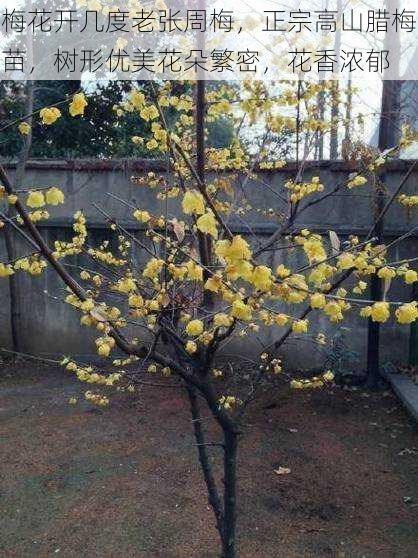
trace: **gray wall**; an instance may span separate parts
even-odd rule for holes
[[[45,238],[51,243],[56,239],[70,239],[72,234],[71,227],[73,212],[83,208],[92,231],[88,242],[94,246],[109,235],[103,218],[92,203],[97,204],[140,237],[144,235],[139,224],[132,219],[130,209],[106,195],[112,191],[127,200],[136,200],[137,205],[156,214],[164,212],[164,208],[149,189],[133,184],[129,177],[145,174],[150,170],[165,172],[163,163],[144,161],[140,162],[70,161],[32,161],[28,165],[24,188],[58,186],[66,192],[66,205],[51,209],[51,219],[40,227]],[[51,355],[68,353],[80,355],[94,354],[94,333],[87,328],[79,328],[79,314],[60,300],[66,295],[62,283],[53,272],[48,271],[38,278],[31,278],[24,274],[16,275],[21,295],[20,308],[20,335],[24,351],[33,354]],[[341,237],[351,233],[365,236],[370,228],[372,211],[371,188],[362,187],[352,191],[347,190],[306,211],[295,226],[321,231],[334,230]],[[278,190],[282,183],[296,174],[291,165],[286,170],[261,172],[262,182],[249,181],[243,188],[254,208],[278,207],[278,199],[271,190]],[[392,323],[382,326],[383,359],[406,361],[409,329]],[[254,210],[241,221],[229,217],[229,224],[234,231],[243,233],[256,232],[256,242],[264,239],[275,230],[275,223]],[[405,211],[396,202],[387,214],[385,228],[386,244],[418,224],[417,215],[408,217]],[[304,178],[319,174],[323,183],[330,187],[346,179],[353,168],[342,162],[309,165]],[[8,281],[3,278],[0,282],[0,347],[11,347]],[[291,342],[286,350],[291,367],[319,362],[321,357],[315,353],[310,342],[300,342],[297,347]],[[367,322],[353,312],[343,325],[351,329],[349,336],[355,349],[364,356]],[[388,192],[394,191],[410,165],[406,160],[390,164],[386,178]],[[392,250],[392,260],[417,254],[417,236],[413,236]],[[297,264],[298,255],[271,252],[267,257],[268,263],[273,265],[291,260]],[[324,317],[312,319],[313,329],[331,333],[336,329]],[[390,292],[392,299],[409,300],[411,289],[393,286]],[[403,189],[405,193],[417,192],[418,167],[411,175]],[[237,341],[228,347],[228,352],[244,351],[251,352],[248,341]],[[281,331],[270,328],[261,335],[264,342],[271,342]],[[20,255],[27,255],[31,249],[19,238],[18,245]],[[6,261],[4,239],[0,233],[0,261]],[[169,200],[169,213],[178,214],[178,203]],[[13,175],[15,166],[8,164],[8,172]],[[75,265],[83,262],[74,257],[70,262]],[[135,256],[139,260],[144,258],[139,251]]]

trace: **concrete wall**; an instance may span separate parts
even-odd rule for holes
[[[67,204],[51,210],[51,219],[40,227],[45,238],[51,243],[56,239],[70,239],[72,234],[71,225],[73,212],[83,208],[91,229],[89,244],[96,245],[108,236],[108,229],[103,218],[93,204],[97,204],[146,242],[143,231],[138,223],[132,219],[130,209],[106,195],[112,192],[127,200],[134,200],[137,205],[156,214],[164,212],[164,208],[149,189],[135,185],[130,179],[132,175],[138,176],[152,170],[165,173],[164,164],[158,162],[52,161],[32,161],[28,165],[24,188],[58,186],[66,192]],[[31,278],[24,274],[17,275],[20,294],[20,334],[24,352],[51,355],[68,353],[80,355],[94,354],[93,335],[88,329],[79,327],[79,315],[60,300],[66,295],[62,283],[54,272],[48,271],[38,278]],[[305,227],[319,231],[334,230],[341,238],[350,233],[366,235],[370,227],[372,211],[371,189],[364,187],[351,191],[347,190],[306,211],[296,224],[297,228]],[[295,175],[295,169],[291,166],[280,171],[262,172],[261,181],[249,181],[244,186],[244,192],[255,209],[239,221],[230,215],[227,219],[232,230],[247,235],[251,229],[256,235],[256,242],[265,239],[275,230],[275,224],[255,210],[270,207],[280,209],[278,198],[272,191],[278,191],[282,183]],[[385,324],[382,329],[383,359],[406,360],[409,329],[392,324]],[[333,163],[323,162],[308,166],[304,179],[318,174],[328,188],[346,179],[353,168],[342,162]],[[408,218],[399,204],[394,204],[386,216],[386,244],[418,224],[417,216]],[[7,279],[0,280],[0,347],[10,347],[10,307]],[[355,349],[364,356],[366,340],[366,322],[353,313],[343,325],[350,328],[349,336]],[[290,342],[287,351],[294,366],[316,363],[321,357],[315,354],[310,343],[302,341],[297,348]],[[392,164],[388,170],[386,180],[388,191],[393,192],[410,166],[410,162],[400,161]],[[393,260],[417,254],[417,234],[392,249]],[[305,263],[301,257],[281,252],[270,252],[266,259],[271,266],[288,261],[301,266]],[[403,189],[405,193],[417,192],[418,167],[411,175]],[[390,295],[396,300],[409,300],[411,290],[392,287]],[[331,333],[336,329],[324,318],[314,320],[315,329]],[[252,352],[246,340],[227,347],[229,352],[243,351]],[[270,329],[261,333],[264,342],[270,342],[281,332]],[[30,250],[23,240],[18,239],[19,254],[28,254]],[[6,261],[4,241],[0,233],[0,261]],[[169,200],[169,213],[178,214],[178,202]],[[83,263],[79,257],[67,262],[76,265]],[[144,256],[138,249],[134,259],[141,261]],[[12,176],[15,168],[9,163],[8,171]]]

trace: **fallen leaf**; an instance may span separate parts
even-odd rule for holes
[[[285,475],[290,473],[292,469],[284,467],[279,467],[278,469],[274,470],[274,474],[275,473],[278,475]]]
[[[329,234],[332,250],[332,254],[335,255],[339,253],[340,251],[341,246],[339,238],[336,232],[330,229]]]
[[[101,322],[105,322],[109,321],[109,318],[101,307],[97,306],[91,310],[90,314],[96,321]]]
[[[185,237],[185,227],[184,223],[179,222],[176,218],[174,218],[169,222],[173,225],[173,230],[179,242],[183,241]]]

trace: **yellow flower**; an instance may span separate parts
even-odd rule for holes
[[[354,257],[351,253],[342,253],[338,258],[338,267],[339,271],[341,271],[352,268],[353,267],[355,258]]]
[[[389,280],[393,279],[396,275],[396,271],[393,269],[389,267],[384,267],[378,270],[378,277],[382,279]]]
[[[77,398],[75,397],[70,397],[68,401],[69,404],[71,405],[75,405],[77,402]]]
[[[13,275],[14,272],[12,268],[9,264],[0,263],[0,277],[6,277],[12,275]]]
[[[220,406],[224,408],[225,410],[229,410],[235,405],[240,403],[239,399],[238,401],[234,396],[222,396],[219,400],[219,402]]]
[[[326,253],[322,243],[321,239],[313,237],[312,239],[306,240],[303,244],[303,248],[308,258],[310,263],[320,262],[326,259]]]
[[[56,206],[60,204],[63,204],[65,200],[63,192],[59,189],[55,187],[52,187],[47,191],[45,195],[46,203],[50,205]]]
[[[99,345],[97,350],[99,355],[105,357],[106,357],[110,354],[111,348],[108,344],[104,343],[100,345]]]
[[[147,302],[147,307],[148,305],[149,310],[153,311],[157,311],[160,309],[160,305],[158,301],[159,300],[152,300]]]
[[[250,306],[246,304],[241,300],[235,300],[232,305],[232,309],[231,314],[234,317],[243,321],[250,321],[252,317],[252,311]]]
[[[143,138],[139,136],[133,136],[131,139],[132,142],[136,145],[142,145],[144,142],[144,138]]]
[[[190,339],[186,344],[185,348],[186,352],[190,354],[194,354],[197,350],[197,345],[194,341],[190,341]]]
[[[192,281],[202,281],[203,279],[203,269],[193,261],[189,260],[186,264],[187,273],[188,275],[188,279]]]
[[[323,379],[329,382],[332,382],[334,379],[334,374],[331,370],[327,370],[323,375]]]
[[[343,318],[342,309],[339,303],[335,301],[330,301],[325,305],[324,310],[325,314],[330,317],[330,321],[336,322],[341,321]]]
[[[198,336],[203,332],[204,326],[203,322],[200,320],[196,319],[189,322],[186,327],[186,333],[189,335],[194,336]]]
[[[146,211],[142,211],[138,209],[139,210],[135,210],[133,214],[133,217],[140,222],[147,223],[150,219],[150,214]]]
[[[133,278],[129,276],[119,279],[116,284],[111,287],[112,289],[121,293],[128,294],[132,293],[136,288],[136,284]]]
[[[326,299],[323,293],[314,293],[310,298],[310,303],[311,307],[315,309],[322,308],[326,305]]]
[[[151,151],[152,150],[156,149],[158,146],[158,142],[154,139],[150,139],[146,144],[146,148]]]
[[[187,272],[187,268],[184,266],[180,266],[178,267],[171,263],[170,265],[169,263],[168,269],[174,278],[183,281],[185,276]]]
[[[261,265],[256,267],[252,273],[251,282],[258,290],[263,291],[267,291],[271,288],[272,282],[272,274],[270,269],[267,266]]]
[[[395,314],[397,319],[399,323],[404,324],[408,324],[414,322],[418,317],[418,303],[415,301],[403,304],[396,310]]]
[[[371,315],[371,306],[364,306],[360,311],[360,316],[366,318],[370,317]]]
[[[359,281],[359,282],[356,287],[353,288],[353,292],[357,294],[362,294],[363,292],[367,287],[367,283],[363,281]]]
[[[408,196],[404,194],[403,194],[398,197],[398,202],[404,206],[408,208],[413,207],[418,205],[418,195],[414,195]]]
[[[205,289],[215,293],[218,293],[222,286],[222,278],[216,275],[211,277],[206,281],[206,282],[204,286]]]
[[[281,327],[286,325],[288,323],[289,317],[285,314],[280,313],[275,316],[275,323],[279,326]]]
[[[12,195],[8,195],[8,203],[11,205],[13,205],[17,203],[18,197],[14,194],[10,194]]]
[[[153,259],[150,259],[145,268],[143,272],[143,276],[151,279],[155,279],[161,271],[162,268],[164,264],[164,261],[160,259],[155,258],[151,258]]]
[[[145,103],[145,95],[141,92],[135,88],[130,91],[129,96],[130,103],[137,109],[141,109],[144,107]]]
[[[216,327],[228,327],[230,326],[232,322],[231,317],[224,313],[219,313],[214,316],[213,321],[213,325]]]
[[[185,193],[183,198],[182,205],[183,212],[188,215],[193,214],[197,215],[201,215],[205,213],[205,202],[203,197],[201,193],[196,190],[190,190]]]
[[[390,316],[389,305],[387,302],[375,302],[371,307],[370,316],[374,322],[386,322]]]
[[[248,281],[252,281],[253,273],[253,267],[251,263],[245,260],[238,260],[237,262],[229,264],[226,269],[228,279],[235,281],[239,278],[244,279]]]
[[[31,126],[26,122],[21,122],[18,127],[19,131],[22,135],[27,135],[29,134],[31,130]]]
[[[42,120],[43,124],[50,125],[54,123],[61,116],[61,112],[58,108],[54,107],[50,108],[45,108],[40,111],[40,116]]]
[[[306,333],[308,330],[308,320],[304,319],[306,320],[297,320],[293,321],[292,326],[292,331],[296,333]]]
[[[209,234],[214,238],[217,239],[218,235],[215,218],[212,212],[207,212],[199,217],[196,223],[197,227],[201,232]]]
[[[302,389],[304,387],[303,383],[299,380],[292,380],[290,383],[290,387],[293,389]]]
[[[361,186],[367,183],[367,179],[364,177],[359,175],[354,178],[348,181],[347,185],[350,190],[351,188]]]
[[[276,272],[277,276],[281,278],[284,278],[288,277],[291,273],[291,271],[282,264],[281,264],[277,267]]]
[[[34,192],[30,192],[26,202],[27,207],[36,208],[43,207],[45,204],[45,198],[43,193],[39,191],[32,191]]]
[[[237,263],[240,260],[249,260],[252,254],[248,244],[239,234],[233,237],[232,241],[224,240],[220,241],[216,243],[215,252],[218,258],[224,258],[228,263],[233,264]]]
[[[150,106],[144,107],[140,112],[140,117],[146,121],[153,120],[159,117],[159,113],[157,107],[153,105],[148,105]]]
[[[82,93],[76,93],[73,97],[72,101],[69,106],[69,111],[71,116],[76,117],[74,116],[80,115],[84,116],[84,112],[87,105],[88,104],[86,99],[84,93],[80,92]]]
[[[418,280],[418,275],[416,271],[414,270],[409,270],[405,272],[404,278],[406,283],[408,284],[412,284]]]
[[[135,294],[131,294],[129,297],[129,306],[133,308],[142,308],[144,305],[144,301],[141,295]]]

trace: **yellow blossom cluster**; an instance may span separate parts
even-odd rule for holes
[[[183,211],[186,215],[201,215],[205,213],[205,202],[203,196],[199,191],[195,190],[188,190],[184,195],[182,203],[182,207]]]
[[[226,410],[231,410],[234,406],[239,405],[242,403],[239,399],[234,396],[230,396],[229,395],[225,396],[222,396],[219,400],[219,406]]]
[[[417,206],[418,204],[418,195],[411,195],[401,194],[398,198],[398,202],[402,205],[407,208],[411,208]]]
[[[101,262],[107,264],[119,267],[127,264],[125,259],[116,258],[111,251],[107,251],[100,249],[89,248],[87,252],[92,258]]]
[[[204,329],[204,325],[202,321],[197,319],[196,319],[189,322],[186,327],[186,333],[191,336],[196,337],[200,335],[203,331]]]
[[[120,118],[127,112],[142,120],[141,135],[132,135],[131,142],[148,150],[165,152],[172,169],[171,175],[150,172],[131,179],[136,185],[149,187],[158,200],[164,200],[165,214],[159,217],[140,207],[132,206],[132,217],[144,226],[149,258],[139,270],[131,250],[131,237],[115,220],[110,223],[111,237],[98,247],[87,246],[86,220],[81,212],[75,215],[74,236],[71,242],[55,242],[55,258],[83,253],[95,261],[100,272],[81,268],[80,279],[87,282],[82,299],[70,292],[65,300],[80,311],[80,323],[97,331],[96,347],[99,357],[112,357],[119,333],[126,336],[132,348],[142,343],[142,339],[130,336],[131,326],[141,327],[160,341],[165,327],[178,346],[182,361],[192,366],[204,357],[206,348],[231,335],[243,337],[264,327],[285,327],[296,336],[308,333],[312,326],[305,314],[295,313],[287,306],[301,304],[334,322],[340,322],[351,306],[367,304],[359,313],[377,322],[385,322],[391,316],[391,305],[399,323],[410,324],[418,318],[417,303],[370,302],[349,297],[346,289],[332,287],[341,274],[349,269],[355,282],[349,291],[362,296],[367,288],[366,277],[375,274],[388,286],[396,277],[409,285],[418,281],[417,272],[406,263],[400,265],[386,260],[386,247],[352,237],[342,243],[330,233],[329,238],[306,229],[295,233],[294,221],[279,241],[285,251],[282,264],[277,262],[276,243],[271,246],[271,257],[241,235],[233,233],[231,217],[257,211],[286,225],[287,213],[280,205],[268,209],[258,208],[246,193],[263,173],[259,170],[281,168],[285,164],[273,142],[261,147],[256,160],[248,155],[238,136],[225,148],[206,147],[205,171],[216,170],[206,175],[206,186],[200,183],[193,172],[196,144],[194,98],[189,95],[174,95],[174,85],[166,83],[149,103],[143,90],[133,87],[113,109]],[[261,83],[243,83],[242,98],[228,85],[207,92],[207,123],[222,118],[233,124],[239,122],[242,112],[251,125],[262,119],[270,135],[296,128],[296,118],[289,115],[289,107],[299,107],[305,115],[300,124],[303,132],[329,129],[326,122],[317,119],[317,94],[328,91],[325,85],[303,85],[302,98],[293,84],[287,83],[277,101],[272,99],[270,91]],[[286,195],[279,194],[289,211],[298,213],[300,201],[325,190],[319,176],[286,181]],[[43,206],[64,203],[64,195],[58,188],[29,191],[25,206],[35,209],[29,216],[34,221],[45,217]],[[121,374],[109,374],[66,360],[64,365],[82,381],[110,387],[120,381]],[[18,269],[37,275],[46,265],[39,256],[30,256],[9,264],[0,264],[0,276],[8,276]],[[113,365],[120,367],[145,362],[142,369],[151,374],[171,375],[171,368],[154,363],[152,356],[144,361],[131,354],[127,358],[113,359]],[[291,381],[294,389],[321,387],[334,380],[333,372],[327,371],[313,378]],[[283,369],[282,361],[263,352],[259,370],[279,375]],[[88,105],[84,93],[76,93],[69,103],[70,116],[83,116]],[[40,113],[43,124],[52,125],[61,115],[58,108],[45,108]],[[234,395],[224,395],[217,400],[222,410],[231,410],[241,402]],[[363,167],[372,171],[385,162],[387,156],[372,153]],[[186,222],[174,217],[168,200],[178,197]],[[369,180],[358,174],[351,174],[346,182],[349,189],[364,185]],[[108,404],[108,397],[87,391],[86,398],[99,405]],[[304,256],[309,264],[298,269],[291,264],[293,253]],[[415,196],[399,196],[400,203],[411,208]],[[327,343],[324,334],[319,333],[311,339],[320,345]],[[214,250],[208,256],[195,248],[205,244]],[[202,307],[204,296],[214,300],[211,310]],[[225,377],[223,371],[215,368],[210,371],[215,378]],[[248,177],[241,189],[236,187],[244,173]],[[165,109],[169,109],[170,127],[164,122]],[[6,200],[14,205],[18,198],[12,193]],[[29,133],[22,122],[20,127],[21,134]],[[113,239],[117,240],[116,249],[111,248]],[[134,385],[128,385],[127,391],[134,391]],[[0,188],[0,195],[5,196],[5,190]]]
[[[63,192],[57,187],[53,187],[48,189],[45,194],[40,190],[30,192],[26,201],[26,205],[31,208],[37,208],[44,207],[46,204],[56,206],[64,203],[65,199]]]
[[[324,261],[327,257],[327,254],[323,245],[322,239],[320,235],[314,234],[304,228],[300,235],[295,235],[295,242],[303,247],[303,249],[308,258],[310,264]]]
[[[25,136],[29,135],[29,134],[31,131],[31,127],[29,123],[25,122],[21,122],[18,127],[20,133]]]
[[[51,125],[57,121],[61,116],[61,111],[56,107],[53,107],[49,108],[43,108],[39,113],[43,124],[47,125]]]
[[[92,403],[99,406],[107,406],[109,403],[109,399],[108,397],[98,393],[94,393],[90,391],[86,391],[85,394],[85,398]]]
[[[91,384],[96,384],[106,386],[113,386],[120,381],[123,376],[123,372],[112,373],[106,375],[95,370],[91,365],[85,366],[76,363],[76,362],[66,357],[59,363],[69,372],[74,373],[79,381]]]
[[[102,336],[104,337],[97,338],[95,342],[96,342],[97,350],[98,355],[104,357],[108,357],[111,351],[114,347],[115,345],[115,341],[113,337],[107,336]]]
[[[80,253],[86,241],[87,237],[86,219],[81,211],[77,211],[74,215],[73,229],[76,234],[72,238],[71,242],[59,241],[55,241],[54,246],[54,256],[58,259],[68,256],[78,254]]]
[[[355,175],[354,177],[350,179],[347,183],[347,188],[352,189],[356,187],[362,186],[367,183],[367,179],[364,177],[360,175]]]
[[[48,211],[46,210],[35,210],[37,211],[29,212],[27,214],[30,220],[34,223],[44,220],[45,220],[49,219],[50,215]],[[20,225],[24,225],[24,221],[20,215],[17,215],[16,220]]]
[[[27,257],[19,259],[14,263],[14,269],[26,272],[33,276],[40,275],[47,266],[46,262],[42,259],[36,256],[30,256],[32,257]]]
[[[218,237],[217,222],[213,213],[210,209],[206,212],[197,219],[196,224],[197,228],[202,232],[211,235],[215,239],[219,238]]]
[[[74,117],[79,115],[84,116],[85,108],[86,108],[88,104],[86,99],[84,93],[80,92],[75,94],[69,106],[69,111],[71,116]]]
[[[14,271],[13,272],[13,267],[9,264],[5,264],[0,262],[0,277],[7,277],[13,275]]]
[[[324,186],[320,181],[319,177],[316,176],[311,179],[311,182],[305,183],[300,183],[290,180],[285,183],[285,188],[291,192],[290,196],[290,200],[292,203],[296,203],[300,201],[306,197],[315,193],[324,191]]]
[[[418,305],[417,301],[412,301],[414,302],[407,303],[400,305],[395,312],[397,320],[400,324],[408,324],[412,323],[418,319]]]
[[[307,389],[318,388],[323,387],[327,383],[331,383],[334,379],[334,375],[332,371],[328,370],[321,376],[315,376],[309,379],[296,379],[292,380],[290,384],[291,388],[296,389]]]
[[[366,306],[360,310],[360,315],[363,317],[370,317],[374,322],[378,322],[382,323],[387,321],[390,315],[389,303],[382,301],[377,302],[370,306]]]

